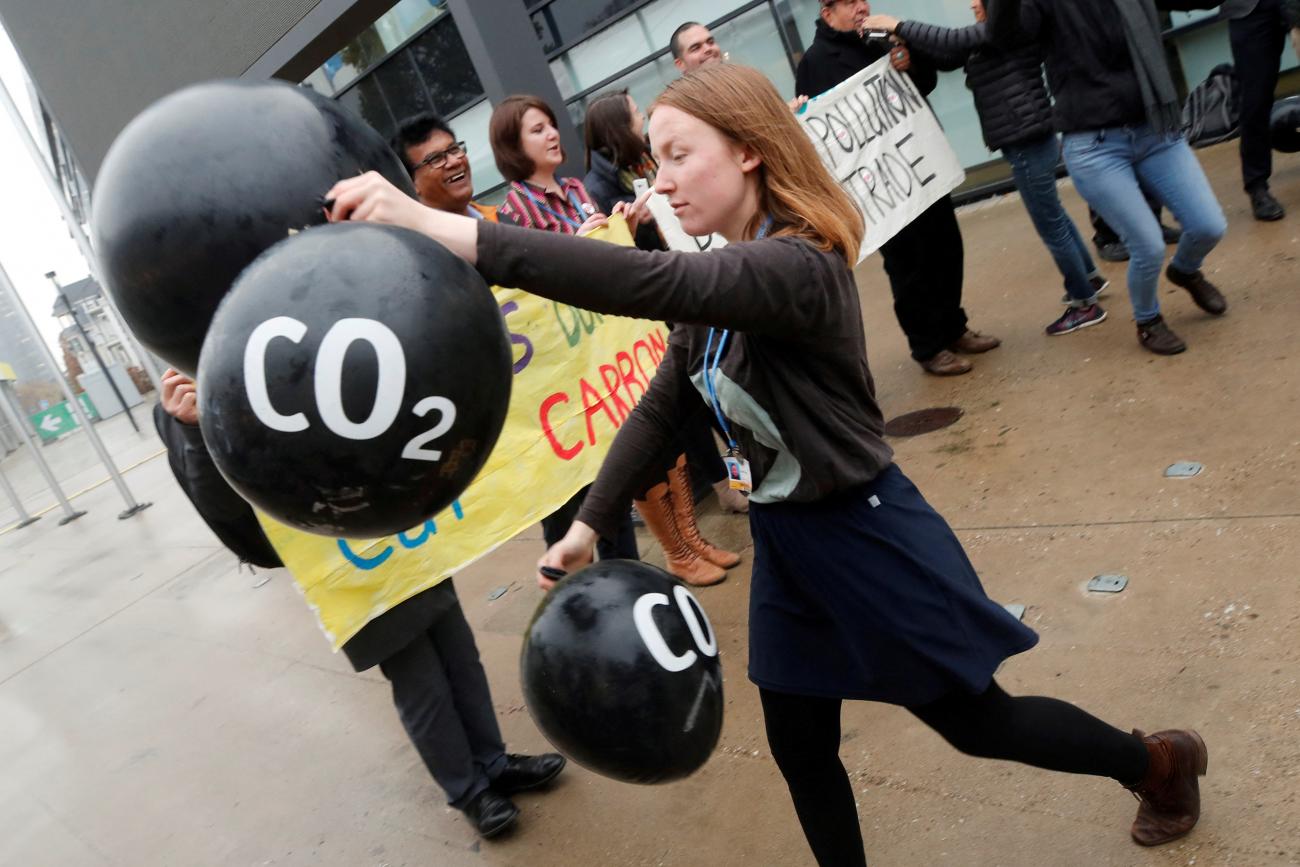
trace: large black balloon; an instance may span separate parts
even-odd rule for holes
[[[244,267],[291,231],[325,222],[322,197],[340,179],[374,169],[410,195],[416,195],[406,171],[381,136],[343,106],[306,88],[273,81],[222,80],[191,86],[159,100],[131,121],[118,136],[106,156],[96,181],[91,223],[104,281],[132,330],[146,346],[188,375],[197,369],[199,350],[214,310]]]
[[[549,741],[575,761],[596,772],[621,781],[648,784],[665,782],[688,776],[705,762],[718,742],[723,716],[722,676],[716,638],[703,611],[685,585],[661,569],[637,561],[603,560],[560,581],[547,595],[529,624],[521,656],[522,689],[530,714]]]
[[[452,503],[481,469],[503,428],[511,387],[513,354],[495,297],[474,269],[432,239],[407,229],[363,223],[341,223],[309,229],[272,247],[244,271],[217,311],[202,350],[198,379],[201,432],[219,470],[243,497],[278,520],[307,531],[336,537],[374,538],[412,529]]]
[[[1294,96],[1275,102],[1271,114],[1271,141],[1273,148],[1280,152],[1291,153],[1300,152],[1300,96]]]

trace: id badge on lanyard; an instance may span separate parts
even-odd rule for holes
[[[753,489],[753,478],[749,461],[743,457],[740,447],[733,434],[730,424],[722,410],[717,394],[717,371],[725,351],[731,333],[729,329],[722,330],[719,337],[717,329],[711,328],[707,338],[704,356],[703,377],[711,405],[727,440],[728,450],[722,459],[727,470],[729,488],[749,497]],[[761,240],[769,233],[773,219],[768,215],[754,239]],[[713,353],[714,337],[718,337],[718,349]]]

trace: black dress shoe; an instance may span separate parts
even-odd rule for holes
[[[1267,187],[1257,187],[1249,192],[1253,215],[1256,220],[1263,221],[1274,221],[1282,219],[1285,214],[1283,207],[1271,193]]]
[[[481,837],[491,838],[503,832],[515,823],[520,812],[519,808],[507,797],[489,788],[480,793],[465,806],[462,811]]]
[[[567,763],[566,759],[558,753],[548,753],[535,756],[508,754],[506,768],[492,783],[493,788],[501,793],[508,794],[539,788],[549,783],[563,770]]]

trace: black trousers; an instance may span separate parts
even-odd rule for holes
[[[497,722],[487,680],[473,636],[449,578],[426,593],[437,593],[440,611],[428,627],[409,644],[380,663],[382,673],[391,682],[393,699],[405,730],[434,779],[444,791],[450,806],[461,808],[490,785],[506,766],[505,746]]]
[[[1140,782],[1147,772],[1148,750],[1138,736],[1120,731],[1066,702],[1042,697],[1010,697],[994,681],[982,695],[959,693],[909,711],[960,751],[973,756],[1015,761],[1050,770],[1109,777],[1130,785]],[[820,866],[865,867],[866,861],[852,786],[839,756],[841,700],[788,694],[760,689],[768,741],[774,758],[787,783],[802,828]]]
[[[1279,76],[1280,56],[1285,45],[1288,28],[1283,16],[1280,0],[1260,0],[1255,9],[1245,17],[1229,21],[1229,34],[1234,63],[1241,88],[1241,135],[1240,150],[1242,165],[1243,185],[1247,192],[1268,184],[1272,167],[1270,117]]]
[[[961,337],[967,328],[967,316],[961,305],[964,265],[963,241],[951,198],[946,195],[881,247],[884,266],[890,282],[896,316],[908,340],[912,357],[918,361],[928,361]]]

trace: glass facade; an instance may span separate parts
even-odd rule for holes
[[[812,43],[820,6],[819,0],[519,0],[574,124],[581,126],[588,102],[605,92],[624,88],[645,108],[678,74],[666,45],[672,32],[684,21],[701,21],[710,27],[729,60],[761,69],[786,99],[794,95],[794,69],[806,46]],[[458,136],[468,142],[477,190],[490,201],[502,183],[486,141],[491,107],[444,0],[402,0],[303,83],[343,100],[388,137],[404,116],[433,109],[452,120]],[[964,166],[974,168],[996,163],[998,155],[985,148],[979,122],[962,71],[943,73],[930,101]],[[1216,64],[1231,61],[1225,23],[1207,23],[1217,12],[1174,13],[1169,20],[1173,53],[1189,86],[1201,81]],[[911,0],[904,10],[908,18],[962,27],[973,22],[968,0]],[[1283,70],[1298,66],[1290,51],[1284,57]]]

